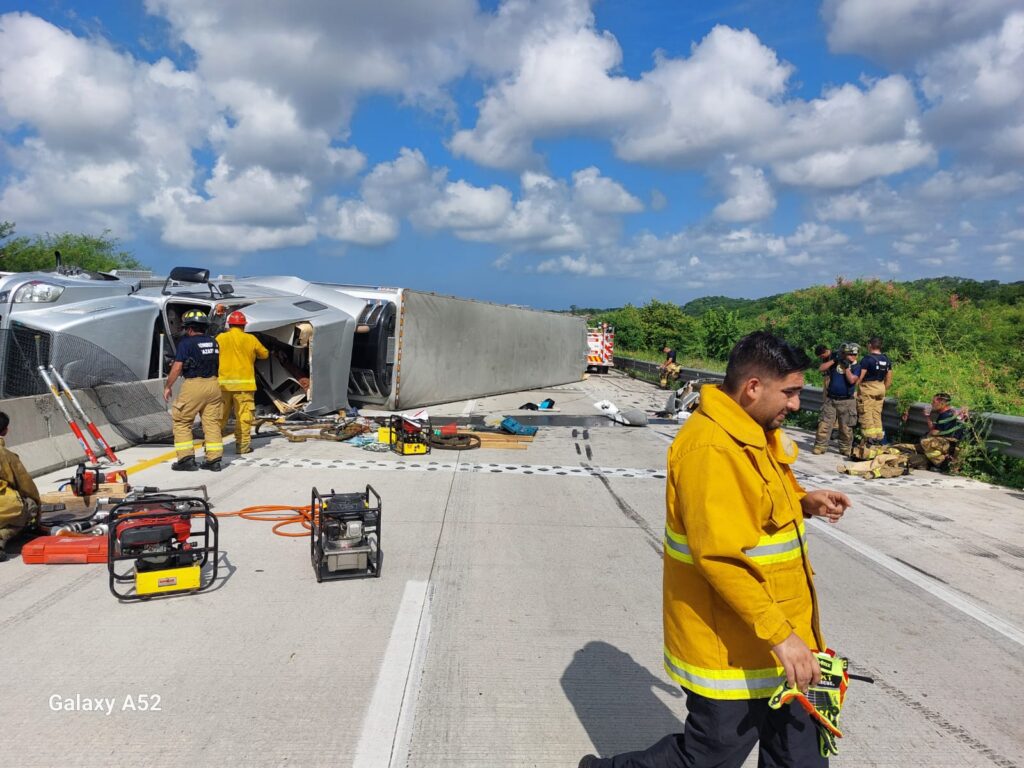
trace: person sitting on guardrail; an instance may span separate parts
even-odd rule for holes
[[[933,397],[930,408],[926,409],[925,414],[929,432],[920,441],[920,449],[931,465],[942,469],[947,468],[952,461],[959,443],[965,438],[966,426],[962,418],[963,414],[951,406],[952,397],[947,393],[939,392]]]
[[[27,527],[31,526],[38,520],[40,497],[37,487],[18,456],[7,448],[4,441],[8,431],[10,420],[6,413],[0,412],[0,562],[6,561],[8,557],[5,550],[7,543]]]

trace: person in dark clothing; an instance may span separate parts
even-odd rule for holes
[[[823,386],[823,401],[828,398],[828,387],[830,372],[836,363],[837,355],[831,348],[825,345],[819,344],[814,348],[814,353],[819,362],[818,371],[822,374]]]
[[[930,412],[925,412],[929,433],[919,441],[919,450],[933,467],[947,469],[951,463],[957,447],[966,434],[966,426],[957,410],[951,407],[951,397],[948,393],[940,392],[933,397]]]
[[[885,435],[882,420],[884,400],[892,381],[892,362],[882,351],[882,338],[875,336],[869,340],[869,352],[860,362],[862,370],[858,390],[858,413],[862,432],[865,442],[877,444],[884,442]]]
[[[853,445],[853,431],[857,424],[857,404],[855,399],[857,385],[862,370],[858,363],[859,347],[855,344],[842,344],[835,365],[828,370],[827,398],[823,404],[817,431],[813,453],[819,455],[825,453],[833,431],[838,423],[840,453],[846,456],[850,456]]]
[[[199,468],[195,461],[192,427],[196,415],[200,414],[205,441],[205,460],[201,468],[220,472],[223,451],[222,434],[222,395],[218,384],[219,350],[217,342],[206,333],[209,322],[207,315],[199,310],[189,310],[182,318],[186,334],[177,343],[175,360],[165,385],[164,399],[170,401],[172,386],[179,376],[185,380],[172,409],[173,432],[177,461],[170,467],[176,471],[194,471]]]
[[[660,378],[660,385],[663,389],[669,387],[669,382],[677,378],[682,368],[676,363],[676,351],[665,344],[663,351],[666,357],[664,361],[659,368],[661,373]]]

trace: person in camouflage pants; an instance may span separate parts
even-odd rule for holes
[[[857,424],[858,417],[856,395],[856,386],[862,370],[856,360],[860,350],[857,344],[843,344],[840,349],[840,354],[835,366],[828,370],[827,398],[824,402],[820,416],[813,453],[821,455],[826,452],[833,431],[838,424],[839,434],[839,452],[845,456],[851,455],[853,440],[853,431]]]

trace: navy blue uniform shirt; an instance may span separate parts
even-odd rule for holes
[[[833,399],[846,399],[855,395],[856,383],[849,383],[844,375],[837,370],[840,364],[847,366],[854,377],[858,377],[861,371],[860,365],[856,363],[847,363],[841,360],[837,360],[837,365],[827,372],[829,376],[828,393],[829,397]]]
[[[175,358],[175,362],[182,362],[182,377],[187,378],[200,378],[217,377],[219,365],[219,348],[217,342],[209,336],[204,335],[184,336],[178,342]]]
[[[887,356],[881,353],[875,354],[872,353],[864,357],[860,363],[865,372],[864,381],[884,381],[887,373],[891,370],[891,361]]]

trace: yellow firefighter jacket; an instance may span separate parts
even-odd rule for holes
[[[267,359],[269,352],[254,335],[246,333],[239,327],[232,327],[227,331],[218,335],[216,339],[220,350],[218,383],[223,390],[239,392],[256,391],[256,384],[254,370],[254,359]]]
[[[17,455],[5,447],[4,441],[0,437],[0,527],[5,527],[20,519],[24,511],[23,497],[31,498],[38,504],[40,500],[39,492],[33,480]]]
[[[797,446],[778,429],[768,433],[715,385],[701,389],[701,406],[680,430],[669,451],[664,569],[664,648],[666,671],[684,688],[713,699],[749,699],[769,697],[785,676],[770,648],[795,631],[812,649],[819,648],[816,604],[809,562],[805,565],[805,535],[800,500],[805,494],[789,467],[797,459]]]

